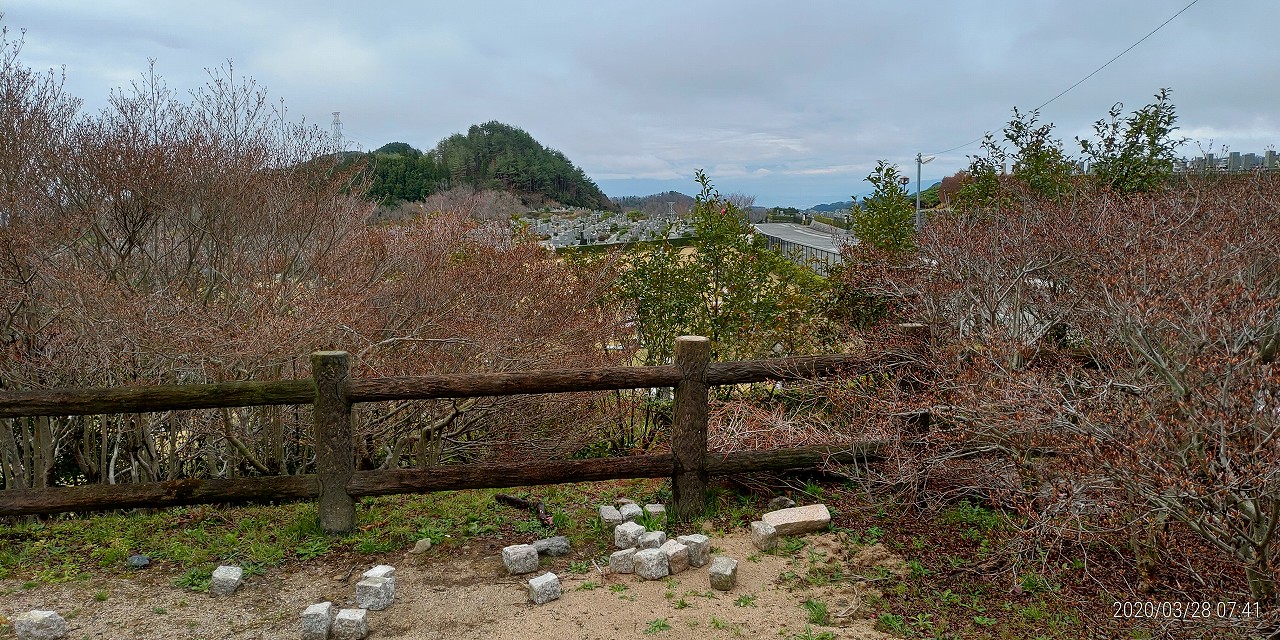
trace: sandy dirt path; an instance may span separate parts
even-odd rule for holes
[[[873,591],[865,584],[843,581],[815,587],[779,578],[789,571],[802,576],[816,562],[841,562],[852,571],[902,562],[876,547],[860,550],[843,549],[833,535],[809,536],[806,549],[789,557],[756,553],[746,533],[711,538],[717,553],[738,559],[738,586],[730,593],[711,591],[706,567],[690,569],[668,580],[646,582],[634,576],[596,572],[575,575],[568,570],[569,558],[546,559],[539,573],[550,569],[562,578],[563,597],[540,607],[528,603],[526,581],[531,576],[506,576],[496,544],[432,550],[420,556],[392,554],[379,560],[397,567],[395,604],[383,611],[369,611],[370,638],[427,640],[552,638],[556,640],[654,637],[668,640],[730,638],[789,638],[806,632],[805,599],[825,601],[832,615],[830,627],[808,626],[814,636],[827,631],[842,639],[888,638],[874,630],[864,600]],[[364,558],[359,566],[339,560],[316,561],[248,577],[241,589],[231,596],[215,597],[173,586],[176,573],[154,566],[131,575],[25,589],[14,580],[0,581],[0,614],[11,617],[31,609],[54,609],[69,619],[70,639],[241,640],[298,638],[300,613],[308,604],[328,600],[340,607],[354,607],[354,585],[362,572],[376,563]]]

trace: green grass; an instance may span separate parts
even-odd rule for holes
[[[903,616],[889,613],[883,613],[878,616],[875,628],[881,631],[898,634],[899,635],[904,635],[909,631]]]
[[[789,555],[797,553],[805,548],[807,543],[801,538],[797,537],[785,537],[780,540],[778,544],[771,553],[774,555]]]
[[[349,553],[375,555],[401,551],[422,538],[430,538],[435,546],[452,547],[478,539],[496,539],[522,533],[544,536],[565,535],[574,549],[590,549],[600,544],[601,536],[594,525],[594,505],[602,495],[599,482],[537,487],[537,493],[518,495],[543,499],[554,524],[546,528],[528,513],[496,502],[493,495],[513,490],[477,490],[366,498],[358,502],[355,531],[343,536],[328,536],[321,530],[315,503],[226,507],[198,506],[167,509],[151,513],[59,516],[41,521],[20,521],[0,524],[0,578],[16,579],[34,586],[89,579],[94,574],[123,573],[128,556],[141,553],[176,569],[180,586],[195,590],[207,589],[209,569],[220,564],[238,564],[251,573],[261,573],[277,566]],[[635,480],[610,483],[606,492],[646,499],[656,497],[659,481]],[[591,563],[579,560],[569,570],[587,572]]]
[[[806,609],[808,623],[824,626],[829,626],[830,622],[830,614],[826,602],[810,599],[804,602],[802,606]]]
[[[788,640],[834,640],[836,636],[831,632],[823,632],[815,633],[808,625],[803,632],[789,636]]]
[[[193,567],[182,574],[173,581],[176,586],[194,591],[205,592],[208,590],[211,581],[212,569],[208,567]]]
[[[752,594],[748,595],[744,594],[737,599],[734,604],[739,607],[755,607],[756,605],[757,594]]]
[[[644,632],[646,634],[654,634],[670,630],[671,626],[666,618],[659,618],[649,622]]]

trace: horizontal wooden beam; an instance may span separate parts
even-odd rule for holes
[[[353,402],[367,402],[410,399],[455,398],[645,388],[674,386],[680,379],[679,371],[672,365],[649,367],[610,367],[591,369],[549,370],[533,370],[516,372],[463,374],[355,379],[351,381],[348,390],[348,399]]]
[[[347,489],[351,496],[387,495],[451,490],[514,487],[631,478],[647,478],[670,477],[674,466],[671,454],[652,455],[529,463],[506,463],[463,465],[447,465],[421,470],[402,469],[398,470],[357,472]]]
[[[802,356],[762,360],[713,362],[708,365],[707,380],[709,385],[726,385],[781,380],[794,380],[820,378],[837,374],[858,375],[903,365],[910,361],[909,357],[902,354],[889,353],[870,357],[841,354]]]
[[[76,388],[24,391],[0,391],[0,418],[42,415],[59,416],[149,412],[247,406],[305,404],[314,402],[314,382],[310,379],[293,380],[232,382],[212,384],[99,388]],[[348,384],[347,399],[351,402],[470,397],[668,387],[673,387],[681,377],[674,365],[555,370],[352,379]],[[749,361],[712,362],[707,369],[707,383],[713,386],[767,381],[817,378],[839,373],[859,374],[904,364],[910,356],[891,354],[869,357],[836,354]]]
[[[197,504],[311,500],[318,496],[318,484],[314,475],[294,476],[251,477],[230,479],[188,479],[149,483],[105,485],[98,484],[69,487],[0,491],[0,516],[6,516],[135,508],[179,506]]]
[[[0,517],[150,507],[154,508],[207,503],[282,502],[317,498],[319,486],[315,474],[210,480],[189,479],[163,482],[0,491]],[[508,463],[440,466],[423,470],[386,470],[357,472],[346,489],[352,497],[554,484],[615,479],[671,477],[675,462],[670,453],[627,457],[526,463]],[[810,468],[829,462],[849,463],[877,458],[882,444],[873,442],[840,447],[817,447],[708,454],[707,464],[709,475]]]
[[[777,471],[812,468],[834,463],[847,464],[879,460],[888,443],[874,441],[850,444],[846,446],[816,446],[787,449],[753,450],[724,453],[708,452],[706,462],[708,474],[715,476],[764,471]]]
[[[229,382],[213,384],[173,385],[100,388],[81,388],[26,391],[0,391],[0,418],[44,415],[59,416],[108,414],[270,405],[311,404],[315,398],[314,383],[309,379],[297,380]]]

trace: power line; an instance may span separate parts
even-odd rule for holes
[[[1102,65],[1049,100],[1036,107],[1031,111],[1037,111],[1055,101],[1100,72],[1160,30],[1183,13],[1199,2],[1199,0],[1192,0],[1190,3],[1138,40]],[[982,140],[984,136],[949,149],[929,154],[927,155],[940,155],[966,147]]]
[[[1033,111],[1037,111],[1043,107],[1055,101],[1093,76],[1101,71],[1147,39],[1191,7],[1200,0],[1192,0],[1191,2],[1150,32],[1095,70],[1049,100],[1036,107]]]

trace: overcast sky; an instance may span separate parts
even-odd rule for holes
[[[0,7],[9,30],[27,29],[22,60],[35,69],[65,65],[68,87],[92,112],[104,107],[110,90],[138,79],[152,57],[171,88],[195,89],[207,79],[205,69],[233,60],[237,69],[285,100],[291,114],[326,127],[339,110],[350,148],[370,150],[396,140],[425,149],[470,125],[495,120],[523,128],[545,145],[561,150],[612,196],[641,195],[672,189],[694,194],[693,170],[704,168],[722,191],[756,195],[758,204],[804,206],[845,199],[870,188],[863,180],[878,158],[895,162],[914,179],[916,154],[946,151],[1004,127],[1012,108],[1033,109],[1075,83],[1185,7],[1190,0],[828,1],[489,1],[485,2],[224,0],[192,2],[177,0],[5,0]],[[1193,139],[1183,155],[1199,155],[1199,147],[1259,153],[1280,142],[1280,0],[1201,0],[1100,73],[1041,110],[1071,151],[1116,101],[1136,110],[1162,87],[1172,88],[1182,134]],[[924,185],[965,167],[977,143],[944,153],[924,168]]]

